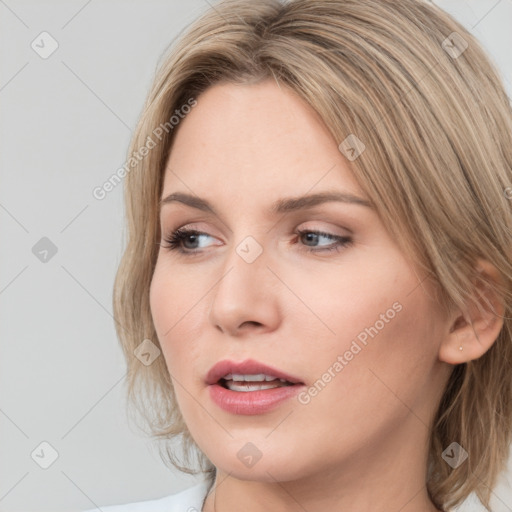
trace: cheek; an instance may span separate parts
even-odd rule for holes
[[[340,396],[344,397],[345,405],[353,415],[357,414],[361,404],[366,403],[373,412],[375,421],[384,421],[392,415],[408,411],[402,404],[415,404],[427,387],[436,361],[439,334],[436,330],[436,320],[433,316],[435,304],[421,287],[414,289],[414,282],[402,274],[400,280],[392,278],[381,292],[377,293],[378,288],[368,289],[359,288],[357,297],[344,301],[345,311],[340,315],[337,325],[337,346],[331,345],[329,360],[324,360],[324,367],[317,367],[317,373],[325,372],[341,354],[343,368],[338,374],[329,396],[325,395],[325,408]]]
[[[190,368],[192,363],[197,357],[197,347],[193,340],[199,340],[199,323],[194,324],[194,320],[205,306],[200,300],[199,291],[186,283],[184,277],[157,263],[150,288],[150,307],[154,325],[170,374],[181,380],[186,368]]]
[[[366,254],[359,254],[353,258],[345,258],[343,265],[336,267],[329,265],[308,269],[308,279],[290,272],[284,279],[290,286],[299,300],[292,299],[286,313],[294,317],[294,322],[301,324],[301,331],[316,340],[321,340],[322,347],[327,350],[341,350],[360,334],[364,340],[364,332],[378,322],[379,331],[388,327],[389,323],[397,323],[405,298],[418,282],[414,273],[409,273],[407,267],[401,264],[402,260],[394,255],[384,255],[377,259],[374,252]],[[387,322],[383,324],[380,315],[384,315]]]
[[[314,377],[319,377],[331,368],[340,356],[344,356],[343,369],[337,373],[346,377],[335,380],[349,393],[360,384],[366,385],[374,378],[369,369],[383,372],[398,386],[401,379],[411,378],[416,370],[428,372],[435,359],[436,343],[435,320],[432,316],[436,304],[425,290],[425,284],[419,287],[420,279],[399,254],[391,252],[376,260],[361,258],[327,275],[318,271],[309,280],[307,285],[295,280],[294,288],[317,318],[310,314],[299,314],[289,311],[301,325],[298,330],[307,333],[303,341],[311,340],[304,349],[316,352],[310,356]],[[305,306],[298,303],[298,307],[302,312]]]

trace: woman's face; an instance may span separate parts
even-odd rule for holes
[[[154,323],[184,420],[198,446],[219,469],[244,480],[285,481],[350,467],[351,475],[363,474],[372,465],[402,456],[405,464],[424,463],[430,419],[446,381],[448,367],[437,358],[447,321],[435,298],[430,278],[416,271],[395,243],[355,179],[346,158],[315,112],[287,89],[279,88],[273,80],[250,86],[223,84],[213,86],[200,96],[196,107],[181,121],[165,173],[162,198],[179,193],[191,196],[191,200],[166,201],[161,210],[162,242],[150,290],[150,301]],[[211,368],[220,361],[239,363],[251,359],[297,379],[301,383],[262,391],[248,391],[250,384],[233,383],[230,390],[207,382]],[[277,202],[324,193],[344,194],[341,201],[290,202],[277,212],[272,209]],[[202,233],[185,237],[171,251],[166,240],[178,227]],[[244,366],[232,372],[224,366],[219,373],[266,374],[273,378],[272,372]],[[200,201],[209,202],[211,210],[199,208]]]

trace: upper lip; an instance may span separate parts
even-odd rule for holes
[[[303,383],[300,379],[275,368],[252,359],[249,359],[239,362],[228,360],[223,360],[216,363],[209,371],[206,377],[206,383],[210,385],[216,383],[227,374],[239,374],[243,375],[254,374],[263,374],[284,379],[292,383]]]

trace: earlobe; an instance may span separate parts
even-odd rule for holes
[[[479,275],[473,289],[473,300],[467,305],[465,313],[459,310],[452,316],[450,325],[439,350],[439,359],[450,364],[459,364],[477,359],[490,349],[496,340],[503,326],[505,307],[503,297],[498,293],[497,288],[500,283],[500,277],[496,268],[487,261],[479,260],[477,267]]]

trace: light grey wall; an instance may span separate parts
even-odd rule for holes
[[[115,335],[111,311],[112,283],[123,247],[122,186],[118,186],[100,202],[91,193],[124,163],[128,143],[161,53],[187,24],[211,7],[206,0],[183,1],[85,0],[62,1],[0,0],[0,99],[2,110],[0,121],[0,224],[2,233],[0,283],[0,512],[83,510],[103,505],[157,498],[193,485],[195,478],[168,470],[146,438],[129,428],[125,415],[124,388],[125,363]],[[491,53],[512,93],[511,49],[512,0],[439,0],[439,4],[458,18],[479,37]],[[512,511],[512,493],[507,483],[508,472],[495,493],[495,511]],[[59,455],[52,464],[52,449],[40,443],[48,442]],[[47,56],[55,44],[59,47]]]

